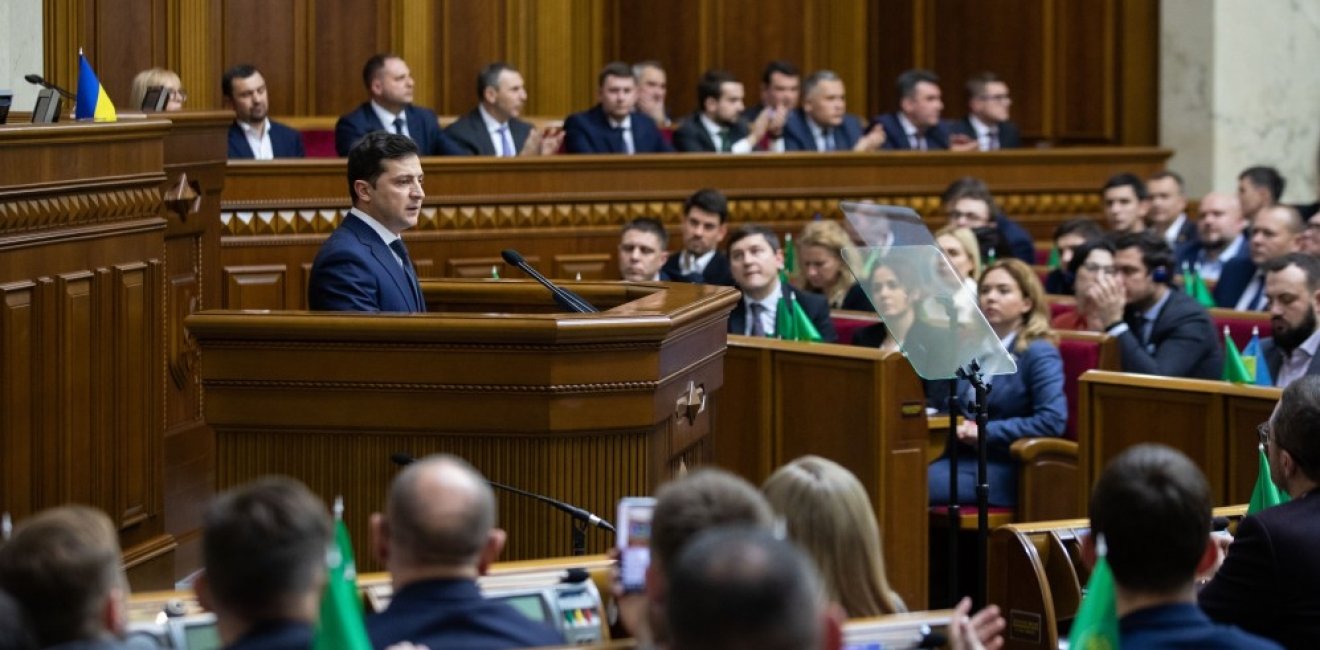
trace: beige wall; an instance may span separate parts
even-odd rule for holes
[[[1162,0],[1160,40],[1160,144],[1176,150],[1169,167],[1185,175],[1189,193],[1196,198],[1210,190],[1232,190],[1241,170],[1257,164],[1275,166],[1287,179],[1285,202],[1308,203],[1317,199],[1317,156],[1320,151],[1320,80],[1313,63],[1320,59],[1320,3],[1308,0]]]
[[[31,111],[40,88],[24,81],[24,75],[32,73],[41,74],[43,70],[42,41],[42,0],[4,0],[0,5],[0,89],[7,89],[14,92],[13,110]]]

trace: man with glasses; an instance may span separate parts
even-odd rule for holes
[[[1034,243],[1030,235],[1025,229],[1002,214],[997,208],[990,190],[983,180],[968,176],[956,180],[947,187],[942,196],[943,209],[948,216],[948,223],[973,230],[977,237],[983,259],[987,264],[997,258],[1014,257],[1030,264],[1035,264],[1035,252]]]
[[[1292,498],[1288,503],[1268,508],[1242,519],[1222,565],[1199,595],[1199,605],[1210,617],[1277,641],[1288,648],[1312,648],[1320,644],[1320,552],[1315,540],[1320,539],[1320,497],[1315,496],[1320,479],[1320,377],[1306,376],[1287,386],[1262,433],[1272,481]]]
[[[1126,372],[1187,378],[1218,379],[1222,371],[1222,354],[1217,333],[1206,309],[1185,293],[1171,288],[1173,255],[1167,244],[1155,233],[1121,233],[1113,241],[1115,275],[1102,275],[1088,291],[1088,299],[1094,306],[1097,321],[1105,324],[1097,329],[1119,339],[1122,371]]]
[[[967,118],[950,123],[951,132],[975,140],[978,149],[982,151],[1016,148],[1021,146],[1019,129],[1009,118],[1012,101],[1007,84],[991,72],[983,72],[969,79],[966,85],[969,113]]]
[[[1307,227],[1299,239],[1299,247],[1302,252],[1311,255],[1320,255],[1320,213],[1308,216]]]

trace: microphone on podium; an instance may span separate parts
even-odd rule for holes
[[[35,74],[28,74],[23,78],[30,83],[41,86],[48,89],[54,90],[71,101],[75,101],[75,96],[71,93],[57,85],[46,81],[41,75]]]
[[[600,311],[576,294],[555,284],[543,276],[527,263],[521,254],[513,249],[504,249],[501,254],[503,261],[520,269],[549,290],[562,308],[568,311],[580,313],[594,313]]]
[[[495,488],[544,502],[568,514],[588,526],[592,526],[612,532],[616,531],[614,526],[602,518],[584,509],[558,500],[550,497],[530,492],[492,481],[487,480],[489,484]],[[398,465],[406,466],[416,462],[416,458],[408,454],[400,452],[391,453],[391,461]]]

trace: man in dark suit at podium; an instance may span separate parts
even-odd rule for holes
[[[464,151],[456,145],[441,131],[436,114],[431,110],[413,105],[414,83],[407,65],[400,57],[390,54],[377,54],[369,59],[363,68],[363,81],[370,98],[354,110],[340,117],[335,128],[335,141],[337,154],[344,157],[366,134],[376,131],[383,131],[408,137],[415,142],[421,155],[464,155]]]
[[[225,106],[234,110],[237,117],[228,132],[228,158],[233,159],[250,159],[265,160],[288,157],[305,157],[305,152],[302,137],[298,131],[269,119],[269,107],[267,86],[263,76],[255,67],[242,63],[227,70],[222,77],[222,90]]]
[[[367,134],[350,152],[347,167],[353,207],[322,246],[315,259],[310,275],[308,301],[310,309],[328,311],[400,312],[424,312],[425,304],[412,262],[399,234],[416,225],[425,195],[422,186],[422,170],[416,144],[405,136],[381,132]]]
[[[781,300],[794,300],[799,304],[825,342],[837,342],[837,335],[830,317],[828,302],[823,296],[802,292],[779,280],[779,272],[783,267],[783,253],[777,236],[771,229],[758,225],[746,225],[734,233],[730,240],[730,259],[734,277],[738,287],[743,293],[743,299],[729,317],[728,332],[732,334],[767,337],[776,337],[778,306]]]
[[[670,279],[675,281],[735,286],[728,258],[717,249],[727,233],[728,206],[726,198],[718,190],[708,188],[697,191],[684,202],[684,220],[682,226],[683,250],[669,255],[661,272]]]
[[[966,85],[969,113],[965,118],[950,123],[950,134],[958,134],[976,141],[978,148],[981,152],[1021,147],[1019,128],[1008,119],[1012,101],[1007,84],[990,72],[984,72],[969,79]]]
[[[636,110],[637,94],[637,82],[631,68],[622,62],[613,62],[604,67],[598,77],[598,104],[589,110],[570,115],[564,123],[567,153],[632,154],[673,152],[673,148],[664,139],[655,121],[650,117]]]

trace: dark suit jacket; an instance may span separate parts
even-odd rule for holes
[[[1277,382],[1284,357],[1283,351],[1276,346],[1272,338],[1261,339],[1261,351],[1266,360],[1267,365],[1271,377]],[[1306,374],[1311,375],[1320,374],[1320,353],[1312,358],[1311,362],[1308,366]]]
[[[399,312],[425,312],[425,305],[420,303],[420,289],[409,278],[390,249],[373,229],[355,214],[349,214],[320,248],[311,271],[308,292],[308,302],[310,310],[329,311]]]
[[[458,119],[443,131],[466,155],[475,155],[496,156],[497,152],[479,110],[475,108]],[[512,117],[508,123],[515,156],[521,151],[533,127],[530,123]]]
[[[1197,240],[1177,250],[1178,256],[1177,260],[1178,270],[1180,272],[1187,266],[1195,267],[1199,262],[1199,258],[1203,250],[1203,247],[1198,235]],[[1243,242],[1232,259],[1249,259],[1250,254],[1249,241],[1243,235]],[[1225,260],[1223,264],[1227,264],[1229,260]]]
[[[1257,270],[1256,265],[1247,257],[1236,257],[1223,264],[1220,276],[1212,292],[1217,307],[1234,308],[1251,282]]]
[[[700,119],[702,112],[698,111],[686,117],[674,132],[673,143],[675,150],[682,152],[716,152],[717,148],[712,138]],[[741,120],[729,127],[731,144],[746,137],[749,131],[747,123]]]
[[[1222,374],[1222,354],[1219,336],[1207,311],[1183,291],[1169,287],[1169,298],[1154,323],[1148,347],[1143,347],[1140,338],[1141,329],[1136,319],[1139,314],[1130,306],[1125,313],[1125,321],[1129,326],[1129,331],[1118,335],[1123,372],[1188,378],[1219,379]]]
[[[1199,605],[1214,620],[1237,625],[1248,631],[1277,641],[1289,648],[1320,648],[1320,554],[1316,542],[1320,537],[1320,493],[1313,491],[1299,499],[1263,510],[1242,520],[1222,566],[1199,595]]]
[[[425,108],[410,105],[405,108],[406,121],[408,130],[423,156],[440,155],[466,155],[465,151],[452,142],[442,131],[435,113]],[[368,100],[352,111],[340,117],[336,125],[335,134],[336,151],[339,156],[345,156],[360,139],[368,133],[376,131],[393,131],[392,125],[383,125],[377,117]]]
[[[882,125],[887,138],[882,148],[888,150],[911,150],[911,146],[907,135],[898,118],[898,112],[878,115],[873,118],[872,125],[878,124]],[[949,146],[949,128],[947,123],[943,122],[927,130],[925,136],[928,150],[947,150]]]
[[[1199,233],[1197,227],[1196,222],[1188,216],[1184,220],[1182,225],[1175,237],[1172,247],[1175,254],[1175,259],[1181,260],[1191,248],[1193,246],[1199,243]]]
[[[271,621],[259,624],[233,644],[226,646],[224,650],[310,650],[313,642],[313,627],[306,623],[283,621]]]
[[[783,131],[784,151],[818,151],[815,140],[808,124],[809,118],[801,107],[790,112],[786,119]],[[851,151],[863,134],[861,124],[857,117],[845,113],[842,123],[834,130],[836,151]]]
[[[275,158],[294,157],[298,158],[305,157],[305,152],[302,137],[300,132],[277,122],[271,120],[269,124],[269,134]],[[228,159],[253,159],[255,155],[243,131],[236,121],[230,125],[228,133]]]
[[[598,104],[591,109],[570,115],[565,122],[565,149],[567,153],[626,153],[621,135],[614,133],[609,120],[601,106]],[[634,111],[631,116],[631,130],[635,154],[672,152],[673,148],[666,141],[654,121],[647,115]]]
[[[820,334],[823,342],[832,343],[837,342],[838,338],[832,322],[828,303],[824,296],[802,292],[789,285],[780,284],[785,294],[791,294],[802,308]],[[742,335],[747,329],[748,305],[747,300],[741,300],[737,308],[731,313],[728,323],[728,333]]]
[[[1015,222],[1001,214],[995,214],[994,220],[1000,236],[1000,250],[996,251],[998,259],[1009,255],[1030,265],[1036,264],[1034,242],[1030,235],[1025,229]]]
[[[730,263],[727,257],[724,253],[717,251],[700,276],[686,276],[682,274],[680,260],[682,250],[671,253],[662,268],[662,276],[666,276],[673,281],[728,286],[732,287],[736,285],[732,275]]]
[[[1011,120],[998,124],[998,136],[1000,149],[1021,148],[1020,132],[1018,128]],[[968,116],[962,119],[946,122],[947,133],[951,134],[955,133],[965,135],[973,139],[977,139],[977,133]]]
[[[1251,635],[1233,627],[1213,623],[1207,615],[1191,603],[1178,603],[1145,608],[1128,613],[1119,620],[1120,643],[1123,650],[1166,650],[1174,648],[1193,648],[1209,650],[1275,650],[1280,647],[1269,640]]]
[[[565,641],[558,631],[528,618],[505,603],[485,599],[474,581],[441,579],[410,584],[397,591],[385,611],[367,618],[366,625],[373,647],[379,650],[404,640],[431,648],[462,648],[468,650],[491,650],[562,645]]]

